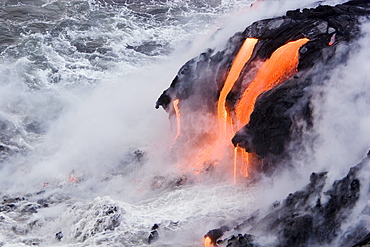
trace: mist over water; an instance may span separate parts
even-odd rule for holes
[[[4,3],[3,11],[16,19],[4,23],[8,26],[7,35],[16,36],[16,32],[12,33],[11,27],[21,29],[21,34],[8,46],[4,46],[2,53],[3,62],[1,67],[4,77],[2,95],[4,120],[10,120],[5,128],[14,128],[13,132],[5,133],[3,142],[13,150],[24,153],[13,165],[6,165],[4,169],[13,174],[14,169],[25,170],[26,176],[40,184],[55,177],[67,178],[71,170],[85,169],[84,173],[99,173],[103,170],[109,172],[131,153],[147,146],[153,135],[157,135],[155,141],[165,139],[169,135],[167,118],[163,112],[152,110],[157,96],[172,78],[184,61],[199,53],[199,49],[192,45],[193,39],[216,21],[221,19],[218,15],[236,8],[237,4],[245,6],[243,2],[230,3],[210,2],[193,3],[185,1],[176,3],[159,2],[155,3],[137,2],[94,1],[86,2],[75,1],[63,2],[54,1],[16,4],[10,2]],[[35,10],[34,18],[18,17],[21,13]],[[31,181],[25,180],[26,188],[34,188],[27,184]],[[25,27],[35,26],[40,27],[29,30]],[[40,14],[34,8],[41,8]],[[4,172],[4,179],[10,177]],[[191,54],[189,48],[194,49]]]
[[[209,230],[224,224],[235,226],[260,207],[268,208],[270,204],[305,185],[311,172],[331,170],[330,181],[341,178],[366,155],[369,145],[369,88],[367,67],[370,48],[368,44],[370,25],[363,25],[364,36],[353,46],[349,61],[336,69],[323,86],[315,88],[317,96],[313,102],[315,126],[308,160],[297,159],[297,167],[304,167],[293,172],[284,172],[275,178],[264,178],[261,183],[248,187],[244,184],[233,184],[231,177],[188,177],[188,183],[180,187],[173,186],[183,174],[170,158],[170,149],[175,132],[170,126],[167,113],[153,109],[156,99],[170,83],[181,66],[188,60],[209,48],[222,49],[229,37],[259,19],[281,15],[290,9],[315,6],[319,4],[338,4],[346,1],[272,1],[260,1],[250,8],[252,1],[91,1],[7,1],[0,4],[0,89],[0,173],[1,197],[26,197],[27,201],[12,216],[3,214],[5,223],[0,228],[0,242],[6,246],[13,244],[20,246],[36,242],[43,246],[89,246],[93,245],[112,246],[145,246],[150,229],[154,223],[160,224],[161,239],[151,246],[201,246],[202,237]],[[39,210],[38,214],[23,216],[21,208],[45,198],[50,205]],[[55,240],[55,234],[61,230],[65,236],[61,241]]]

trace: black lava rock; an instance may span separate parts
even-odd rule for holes
[[[148,238],[148,243],[150,244],[157,240],[159,237],[158,231],[156,230],[160,227],[159,226],[158,224],[154,224],[152,228],[151,227],[152,232],[151,230],[149,237]]]
[[[312,173],[309,184],[302,190],[289,194],[280,206],[272,207],[269,213],[258,220],[249,220],[235,228],[238,232],[243,228],[248,232],[254,234],[253,241],[246,242],[249,244],[252,242],[258,243],[259,238],[264,236],[257,236],[258,234],[273,235],[278,239],[276,246],[295,246],[299,247],[314,246],[332,246],[334,240],[339,239],[340,246],[358,246],[369,241],[370,231],[360,224],[350,228],[344,233],[341,228],[359,201],[360,195],[361,184],[359,176],[364,170],[365,165],[369,165],[370,161],[368,157],[360,163],[350,169],[347,175],[343,178],[334,182],[328,190],[324,192],[324,188],[327,178],[327,173]],[[230,247],[256,246],[239,243],[246,238],[241,233],[238,237],[233,236],[227,239]],[[321,199],[322,195],[326,197],[325,203]]]
[[[224,232],[228,231],[230,230],[228,226],[222,226],[219,228],[208,231],[206,235],[205,234],[204,238],[209,237],[214,244],[218,242],[216,241],[223,236]]]
[[[55,238],[60,241],[63,237],[63,234],[60,230],[57,234],[56,232]]]
[[[156,102],[156,108],[163,107],[171,116],[175,116],[175,110],[171,103],[177,99],[181,100],[179,106],[181,113],[182,120],[188,131],[192,134],[185,138],[184,143],[198,143],[208,135],[213,135],[212,130],[204,128],[203,132],[192,135],[198,131],[191,128],[199,128],[196,115],[203,117],[208,114],[217,115],[217,104],[220,93],[235,56],[246,38],[252,37],[258,40],[251,57],[242,70],[240,75],[226,99],[226,104],[231,116],[235,115],[235,108],[241,96],[246,89],[249,81],[254,78],[259,64],[269,59],[275,50],[290,41],[306,37],[310,40],[299,49],[299,56],[298,71],[295,76],[287,79],[282,83],[268,91],[264,92],[258,97],[248,124],[238,131],[232,140],[234,145],[242,147],[248,152],[255,153],[261,163],[254,169],[268,173],[273,172],[277,166],[289,160],[290,155],[287,147],[293,146],[298,150],[300,146],[299,140],[303,133],[312,127],[312,107],[310,103],[312,87],[322,84],[336,66],[340,63],[345,63],[349,53],[349,49],[336,49],[341,46],[350,46],[351,42],[360,36],[360,28],[362,20],[370,14],[370,3],[366,1],[351,1],[346,4],[331,6],[321,5],[316,8],[288,11],[285,16],[257,21],[244,30],[230,38],[224,50],[218,51],[210,49],[189,61],[182,66],[168,89],[163,92]]]

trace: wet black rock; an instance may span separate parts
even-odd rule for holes
[[[206,238],[210,238],[212,243],[215,244],[216,244],[218,239],[222,237],[225,232],[230,230],[231,229],[227,226],[221,226],[220,228],[214,229],[211,230],[207,232],[207,234],[203,237]]]
[[[55,238],[60,241],[63,237],[63,235],[62,231],[58,231],[60,232],[56,233]]]
[[[108,208],[105,212],[106,215],[113,214],[116,212],[117,212],[118,208],[116,206],[112,206]]]
[[[237,236],[233,236],[228,239],[227,242],[227,247],[256,247],[260,246],[255,243],[254,242],[254,238],[252,235],[248,234],[243,234],[245,235],[239,234]]]
[[[370,234],[369,232],[366,236],[357,243],[354,245],[352,246],[355,247],[368,246],[370,243]]]
[[[5,212],[3,211],[7,212],[10,212],[15,210],[16,208],[17,210],[17,205],[9,203],[9,204],[0,205],[0,212]]]
[[[324,190],[326,183],[328,173],[311,173],[309,184],[302,190],[289,194],[285,200],[278,206],[272,207],[268,214],[264,216],[263,215],[255,216],[236,227],[239,232],[242,228],[247,234],[248,238],[242,235],[230,237],[228,240],[229,247],[258,246],[253,244],[260,243],[261,232],[266,235],[275,236],[277,240],[274,246],[337,246],[353,246],[368,241],[367,237],[370,231],[362,226],[360,221],[357,227],[349,227],[345,232],[346,226],[346,219],[352,215],[354,209],[358,204],[360,196],[360,190],[367,188],[362,188],[360,178],[365,169],[368,169],[370,162],[369,158],[365,158],[362,162],[351,168],[345,177],[336,181],[330,186],[328,190]],[[250,239],[247,246],[244,244],[245,239]],[[248,234],[254,234],[253,238]]]
[[[3,200],[4,203],[16,203],[22,201],[26,200],[24,199],[26,198],[20,197],[13,197],[7,198],[9,197],[4,197]]]
[[[24,213],[35,214],[33,213],[38,213],[38,209],[40,208],[40,205],[32,203],[28,203],[30,204],[23,205],[20,211],[20,212]]]
[[[49,207],[49,204],[47,199],[40,199],[38,200],[37,201],[37,202],[40,206],[46,208],[44,207]]]
[[[160,227],[159,226],[158,224],[154,224],[152,228],[151,229],[150,235],[149,235],[148,239],[148,243],[150,244],[157,240],[159,237],[158,231],[156,230]]]
[[[155,56],[165,54],[169,54],[170,51],[168,49],[168,44],[160,44],[154,41],[146,41],[141,44],[135,45],[127,45],[126,47],[127,49],[131,49],[135,51],[143,54],[149,56]]]

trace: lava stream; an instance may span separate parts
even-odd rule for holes
[[[213,244],[211,238],[207,236],[207,237],[204,238],[204,247],[209,247],[213,246]]]
[[[248,123],[257,98],[260,94],[272,88],[288,79],[296,73],[299,60],[299,51],[300,47],[307,43],[310,40],[307,38],[304,38],[292,41],[278,48],[264,64],[260,68],[254,80],[252,81],[244,92],[239,102],[236,107],[236,116],[239,122],[238,124],[240,128]]]
[[[259,39],[251,38],[247,38],[244,42],[240,49],[235,57],[227,77],[225,81],[219,97],[217,111],[218,109],[218,113],[219,131],[217,140],[215,143],[211,144],[197,156],[194,167],[197,171],[201,170],[200,167],[207,163],[211,162],[216,163],[222,159],[224,154],[224,145],[231,145],[230,139],[234,133],[231,129],[232,124],[230,116],[226,108],[226,98],[232,88],[239,77],[245,65],[250,59],[252,55],[255,46]],[[228,126],[230,129],[229,133],[227,133]]]
[[[227,138],[226,129],[227,129],[227,125],[231,125],[230,118],[228,118],[228,113],[226,107],[226,98],[232,88],[239,77],[241,72],[245,65],[250,59],[252,55],[255,46],[259,39],[251,38],[247,38],[238,52],[233,62],[220,94],[218,102],[218,109],[219,129],[221,138]]]
[[[181,132],[181,127],[180,110],[178,105],[179,103],[179,99],[177,99],[173,101],[173,107],[175,112],[176,118],[177,128],[176,135],[174,139],[175,143],[177,139],[180,136]]]
[[[197,173],[201,172],[207,165],[215,165],[224,158],[225,150],[231,149],[231,139],[237,130],[248,123],[256,101],[258,96],[264,92],[273,88],[293,76],[297,71],[299,60],[299,49],[310,40],[308,38],[304,38],[289,42],[275,50],[269,59],[266,60],[260,67],[254,79],[247,86],[235,108],[235,119],[232,119],[231,115],[226,106],[226,99],[246,64],[250,61],[258,39],[254,38],[246,38],[233,61],[231,67],[219,96],[217,107],[217,111],[219,131],[215,141],[210,143],[191,161],[193,170]],[[251,162],[253,155],[238,147],[234,148],[234,162],[233,173],[235,182],[238,172],[245,177],[248,177],[248,166]],[[181,125],[180,122],[180,111],[178,106],[179,100],[173,100],[173,107],[176,115],[177,123],[177,133],[175,139],[179,138]]]

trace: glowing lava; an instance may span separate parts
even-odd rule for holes
[[[275,50],[272,54],[270,58],[263,62],[255,76],[251,82],[243,83],[247,86],[235,108],[235,115],[230,114],[229,110],[226,106],[226,100],[228,95],[241,74],[246,65],[251,59],[258,39],[254,38],[246,38],[235,57],[220,93],[217,105],[217,118],[219,130],[216,137],[202,149],[200,153],[191,157],[191,166],[197,174],[211,165],[213,166],[223,159],[225,150],[231,150],[231,139],[235,132],[248,123],[256,101],[258,96],[264,92],[273,88],[293,76],[297,71],[299,60],[299,49],[310,40],[308,38],[304,38],[289,42]],[[234,162],[233,173],[235,182],[238,173],[242,174],[244,177],[248,177],[248,166],[253,158],[253,155],[248,153],[243,149],[239,147],[234,147]],[[180,118],[179,99],[173,101],[173,108],[175,112],[177,121],[177,132],[175,140],[180,136],[181,123]],[[206,241],[210,241],[205,238],[205,247]]]
[[[211,238],[207,236],[207,237],[204,238],[204,247],[209,247],[213,246],[213,244]]]
[[[259,39],[251,38],[247,38],[244,42],[240,49],[235,57],[223,87],[220,93],[217,110],[218,110],[218,115],[219,129],[218,138],[216,142],[207,146],[197,157],[196,159],[194,168],[199,171],[202,166],[208,162],[214,164],[221,160],[223,156],[224,150],[224,145],[231,145],[230,140],[233,134],[232,128],[232,124],[230,116],[226,107],[226,98],[232,88],[239,77],[245,65],[250,59],[252,55],[255,46]],[[229,128],[229,133],[226,132]]]
[[[299,51],[300,47],[307,43],[310,40],[307,38],[303,38],[298,40],[289,42],[286,44],[278,48],[271,56],[260,68],[254,80],[252,81],[244,92],[239,102],[236,107],[236,115],[239,122],[239,128],[240,128],[248,123],[257,98],[262,93],[271,89],[289,78],[296,73],[299,60]]]
[[[181,133],[181,123],[180,114],[180,110],[178,106],[179,102],[179,99],[177,99],[173,101],[173,106],[175,113],[176,117],[177,129],[176,135],[174,139],[175,142],[180,135]]]
[[[77,183],[78,181],[78,179],[74,178],[76,177],[70,176],[69,179],[70,182],[73,183]]]
[[[252,163],[251,162],[251,155],[242,148],[238,147],[234,147],[234,182],[236,182],[237,172],[239,168],[240,173],[245,177],[248,177],[249,173],[248,172],[248,164]]]
[[[251,38],[247,38],[238,52],[233,62],[220,94],[218,102],[218,109],[219,129],[221,138],[226,138],[227,136],[226,131],[227,125],[231,125],[231,121],[228,112],[226,108],[226,98],[232,88],[239,77],[241,72],[245,65],[250,59],[252,55],[255,46],[259,39]]]

